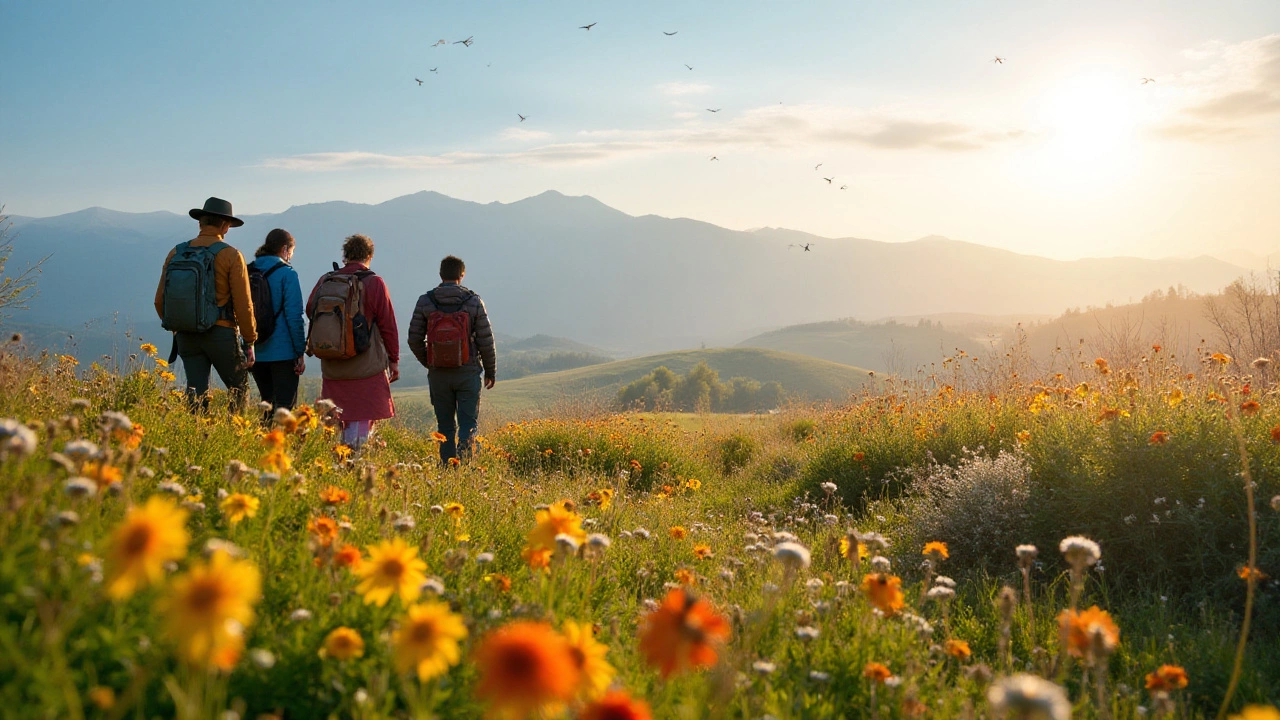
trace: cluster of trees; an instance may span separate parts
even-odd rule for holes
[[[619,391],[618,404],[625,409],[640,409],[652,411],[711,412],[755,412],[777,408],[783,399],[783,388],[776,380],[763,383],[747,378],[735,377],[724,383],[719,378],[719,374],[705,363],[700,363],[682,377],[663,366],[625,386]]]

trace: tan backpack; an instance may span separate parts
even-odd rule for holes
[[[347,274],[338,272],[335,265],[335,271],[328,273],[322,278],[309,311],[310,322],[307,343],[307,354],[325,360],[346,360],[365,352],[370,348],[372,328],[363,311],[363,278],[374,275],[369,269]]]

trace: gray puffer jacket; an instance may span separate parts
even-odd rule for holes
[[[463,310],[471,316],[471,330],[472,334],[469,366],[483,367],[485,378],[496,378],[496,349],[492,330],[484,303],[478,295],[457,283],[441,283],[433,292],[439,308],[433,304],[427,294],[423,294],[417,301],[408,332],[408,346],[423,367],[428,367],[426,340],[429,315],[437,309],[450,310],[461,305]]]

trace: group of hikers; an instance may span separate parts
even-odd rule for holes
[[[399,380],[400,345],[396,317],[385,281],[369,268],[374,255],[374,241],[362,234],[348,236],[342,244],[342,261],[318,280],[304,304],[298,275],[290,263],[297,245],[293,236],[284,229],[272,229],[247,265],[240,252],[222,240],[230,229],[243,225],[228,201],[213,197],[188,214],[199,223],[199,236],[176,246],[165,260],[154,302],[164,328],[174,333],[170,362],[181,356],[189,400],[196,411],[208,409],[210,374],[214,369],[229,391],[233,408],[244,408],[250,372],[262,396],[265,421],[281,408],[294,408],[307,354],[319,359],[323,378],[320,397],[334,403],[344,444],[357,450],[369,440],[375,422],[395,416],[390,384]],[[417,299],[406,341],[416,360],[427,368],[430,397],[441,435],[441,463],[468,459],[477,430],[481,387],[492,390],[496,381],[496,346],[484,303],[478,295],[462,286],[466,264],[452,254],[440,261],[440,284]]]

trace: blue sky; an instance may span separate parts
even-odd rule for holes
[[[425,188],[476,201],[512,201],[547,189],[594,196],[629,213],[695,217],[731,227],[784,226],[829,235],[904,241],[932,233],[1051,256],[1188,254],[1239,247],[1258,253],[1280,251],[1280,5],[1266,0],[1228,2],[809,2],[384,2],[73,3],[0,1],[0,201],[13,214],[48,215],[98,205],[129,211],[183,211],[212,193],[231,199],[241,213],[275,212],[296,204],[338,199],[372,203]],[[452,44],[473,35],[472,47]]]

